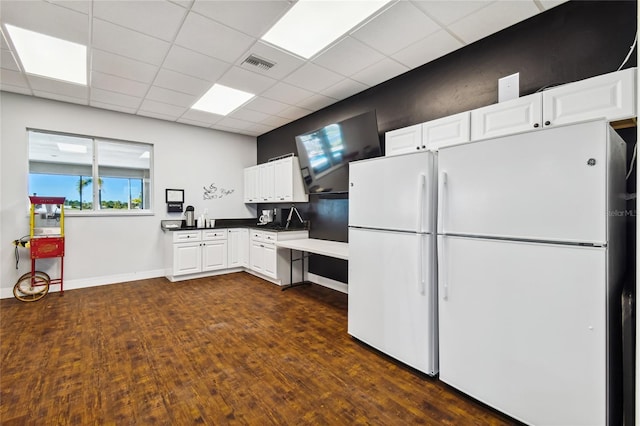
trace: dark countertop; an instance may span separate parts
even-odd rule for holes
[[[181,221],[181,226],[174,228],[166,228],[163,226],[164,222],[174,223],[178,221],[174,220],[161,221],[161,229],[164,231],[177,231],[192,230],[215,229],[240,228],[248,228],[276,232],[299,231],[307,230],[307,229],[296,224],[296,226],[291,226],[287,229],[282,225],[275,224],[259,225],[257,219],[216,219],[214,228],[206,228],[188,227],[184,225],[184,220]]]

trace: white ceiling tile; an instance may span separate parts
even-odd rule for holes
[[[169,0],[170,2],[181,6],[187,9],[191,8],[194,2],[194,0]]]
[[[137,110],[137,108],[131,108],[118,105],[114,105],[106,103],[94,101],[92,100],[89,104],[93,107],[110,110],[115,111],[122,112],[130,114],[135,114]]]
[[[311,113],[312,111],[307,109],[295,106],[292,106],[280,112],[278,115],[282,117],[287,118],[291,120],[295,120],[303,117]]]
[[[441,24],[448,25],[486,6],[496,0],[415,0],[410,1]]]
[[[170,48],[170,44],[164,41],[129,29],[98,19],[93,19],[93,46],[96,48],[154,65],[160,65]]]
[[[70,0],[46,0],[50,3],[82,13],[87,15],[91,12],[92,2],[88,1]]]
[[[68,96],[73,98],[88,99],[88,86],[69,83],[63,81],[51,79],[33,75],[27,75],[28,82],[34,91],[40,91]]]
[[[315,92],[321,92],[322,90],[335,84],[345,77],[327,69],[311,63],[307,63],[284,79],[287,83]]]
[[[248,129],[253,123],[246,121],[229,117],[225,117],[215,124],[215,126],[222,126],[235,129]]]
[[[43,1],[2,0],[1,4],[2,12],[2,22],[11,24],[19,27],[88,46],[89,39],[88,26],[88,16],[70,9]]]
[[[191,9],[194,11],[254,37],[261,37],[286,11],[293,3],[288,0],[271,1],[267,0],[253,1],[196,1]]]
[[[223,116],[206,112],[200,110],[188,109],[180,118],[206,123],[209,125],[214,124],[219,121],[223,118]]]
[[[285,83],[281,82],[273,86],[262,94],[264,97],[275,100],[292,105],[293,105],[313,95],[313,92]]]
[[[298,57],[260,41],[257,41],[254,45],[250,47],[247,54],[243,55],[236,61],[236,65],[241,66],[246,69],[250,70],[275,79],[280,79],[288,75],[295,70],[303,65],[305,61]],[[246,64],[241,65],[244,60],[250,55],[248,54],[252,54],[275,64],[272,68],[265,70]]]
[[[245,108],[267,114],[276,114],[281,111],[289,107],[290,105],[259,96],[257,96],[244,105],[244,109]]]
[[[383,82],[401,74],[409,70],[409,68],[389,58],[386,58],[370,67],[352,76],[353,79],[370,86],[373,86]]]
[[[462,47],[463,44],[444,30],[440,30],[398,52],[392,56],[392,58],[405,65],[411,68],[415,68],[434,60]]]
[[[231,65],[220,60],[174,45],[169,52],[165,61],[163,67],[171,70],[180,72],[187,75],[203,79],[212,82],[216,81]]]
[[[153,80],[159,67],[115,54],[95,49],[92,49],[92,70],[136,81],[143,83],[150,84]]]
[[[242,108],[235,111],[228,115],[228,117],[234,118],[242,120],[251,122],[258,123],[269,117],[269,115],[264,113],[250,110],[248,109]]]
[[[289,122],[289,119],[277,116],[270,116],[261,122],[263,124],[276,128],[286,124]]]
[[[254,94],[260,94],[270,87],[277,83],[277,80],[237,67],[231,67],[217,82],[223,85]]]
[[[11,51],[7,49],[1,49],[0,64],[0,68],[16,71],[20,71],[16,61]]]
[[[149,87],[149,84],[136,81],[108,74],[105,74],[94,70],[91,75],[91,87],[131,95],[137,97],[144,97]]]
[[[337,72],[345,76],[350,76],[363,69],[379,61],[384,57],[382,54],[352,37],[346,37],[315,58],[313,62],[326,68]]]
[[[314,94],[314,95],[304,100],[297,104],[297,106],[314,111],[319,110],[333,104],[337,102],[336,99],[318,94]]]
[[[569,0],[540,0],[537,2],[542,5],[544,10],[547,10],[557,6],[564,3]]]
[[[29,90],[29,86],[25,77],[22,73],[10,69],[2,68],[0,71],[0,82],[12,86],[22,87]]]
[[[255,42],[255,38],[246,35],[198,14],[191,12],[187,17],[175,41],[176,44],[219,59],[228,62],[234,62]]]
[[[352,33],[351,36],[363,42],[386,55],[390,55],[400,50],[434,32],[442,28],[411,3],[405,1],[396,3],[390,8]]]
[[[158,73],[154,82],[154,86],[161,87],[193,95],[200,96],[206,92],[211,86],[211,82],[194,77],[189,76],[178,72],[163,68]]]
[[[177,120],[177,122],[185,124],[207,128],[211,126],[211,123],[199,122],[201,121],[187,119],[182,117]]]
[[[191,107],[199,98],[195,96],[156,86],[152,86],[147,94],[146,99],[154,100],[160,102],[182,107]]]
[[[237,134],[244,134],[253,136],[254,135],[245,129],[243,129],[227,126],[225,126],[220,124],[216,124],[209,127],[212,129]]]
[[[176,119],[182,115],[188,108],[168,104],[147,99],[145,99],[142,103],[139,108],[139,112],[143,111],[155,113],[173,117]]]
[[[136,97],[110,91],[102,90],[103,89],[92,88],[91,93],[90,102],[98,102],[107,104],[120,106],[130,108],[137,108],[141,102],[141,98]]]
[[[72,96],[68,96],[64,94],[58,93],[52,93],[44,91],[34,90],[34,95],[38,97],[50,99],[64,102],[84,105],[88,105],[88,102],[86,98],[79,98]]]
[[[256,136],[266,133],[274,129],[275,127],[262,123],[255,123],[250,126],[246,129]]]
[[[176,121],[178,117],[173,115],[164,114],[151,111],[146,111],[141,109],[137,113],[137,115],[168,121]]]
[[[483,38],[487,35],[499,31],[539,13],[539,10],[533,1],[526,1],[503,1],[495,2],[450,25],[449,29],[466,43],[471,43]]]
[[[357,81],[350,79],[345,79],[332,86],[324,90],[323,89],[323,94],[331,97],[337,99],[345,99],[351,96],[366,90],[369,86]]]
[[[111,22],[130,29],[167,41],[172,41],[176,34],[187,12],[183,7],[166,1],[154,0],[156,1],[139,1],[122,0],[118,1],[93,1],[93,16],[100,19]]]

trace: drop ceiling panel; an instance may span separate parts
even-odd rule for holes
[[[313,95],[313,92],[285,83],[280,82],[265,91],[262,95],[267,98],[282,102],[288,104],[293,105]]]
[[[138,110],[161,114],[172,117],[176,119],[182,115],[188,108],[164,103],[148,99],[145,99],[140,106]]]
[[[191,12],[187,17],[175,41],[176,44],[224,61],[232,63],[254,43],[255,39],[198,14]]]
[[[242,65],[247,69],[275,79],[282,79],[298,68],[304,65],[305,61],[298,57],[260,41],[258,41],[248,50],[247,54],[243,55],[236,61],[236,65],[240,66],[250,53],[255,55],[270,62],[275,64],[271,69],[267,70],[256,69],[247,65]]]
[[[222,119],[222,116],[205,112],[204,111],[189,109],[180,118],[196,121],[203,123],[208,123],[209,126],[218,122]]]
[[[412,3],[425,12],[442,25],[448,25],[469,15],[495,1],[496,0],[456,0],[454,4],[449,0],[444,1],[440,0],[412,0]]]
[[[191,107],[199,98],[195,96],[156,86],[152,86],[147,94],[146,99],[152,100],[172,105],[183,107]]]
[[[323,67],[337,72],[348,77],[381,60],[385,57],[382,54],[354,38],[350,37],[345,38],[315,58],[313,62]]]
[[[242,32],[257,38],[262,36],[289,8],[293,3],[287,0],[275,1],[262,0],[260,1],[235,1],[198,1],[193,5],[192,10],[209,18],[217,21]]]
[[[88,15],[91,12],[92,2],[88,1],[68,0],[49,0],[49,4],[50,3]]]
[[[20,71],[16,61],[11,51],[7,49],[1,49],[0,64],[0,68],[16,71]]]
[[[58,6],[42,1],[12,1],[2,0],[1,6],[2,18],[2,22],[11,24],[26,29],[81,44],[87,45],[89,38],[89,19],[87,15],[73,10]]]
[[[103,73],[120,77],[144,83],[150,84],[153,80],[159,67],[115,54],[103,51],[97,49],[93,49],[92,58],[92,69]]]
[[[53,93],[44,91],[34,90],[33,92],[35,96],[65,102],[84,105],[88,105],[88,102],[86,98],[79,98],[72,96],[67,96],[63,94],[59,93]]]
[[[211,86],[211,82],[194,77],[189,76],[178,72],[163,68],[158,73],[154,82],[154,86],[175,90],[180,92],[197,96],[200,96],[206,92]]]
[[[229,70],[220,78],[218,82],[223,85],[254,94],[260,94],[277,83],[277,80],[238,67],[234,67]]]
[[[308,63],[295,71],[284,80],[288,83],[314,92],[321,92],[322,90],[335,84],[344,78],[344,76],[312,63]]]
[[[398,52],[391,57],[409,68],[416,68],[428,62],[432,61],[458,49],[464,45],[445,30],[440,30]]]
[[[137,108],[141,102],[141,98],[136,97],[114,92],[95,88],[91,89],[91,95],[90,102],[99,102],[129,108]]]
[[[20,86],[16,86],[9,84],[8,84],[4,81],[2,81],[2,76],[0,73],[0,90],[15,93],[27,95],[33,95],[33,92],[28,87]]]
[[[87,99],[88,95],[88,87],[83,85],[68,83],[63,81],[50,79],[33,75],[26,75],[30,86],[35,91],[42,91],[50,93],[58,93],[65,96],[76,98]]]
[[[159,113],[151,111],[141,109],[137,111],[137,114],[143,116],[168,121],[176,121],[178,117],[174,115]]]
[[[471,43],[476,41],[491,33],[499,31],[536,14],[540,12],[538,8],[532,0],[523,0],[521,1],[501,1],[495,2],[450,25],[449,27],[451,31],[466,43]]]
[[[117,1],[99,1],[93,3],[93,16],[100,19],[167,41],[172,41],[176,34],[187,12],[183,7],[166,1],[157,0],[153,1],[138,1],[121,0]]]
[[[282,111],[290,106],[284,103],[258,96],[257,96],[245,104],[245,108],[255,111],[261,112],[266,114],[277,115],[278,112]]]
[[[392,7],[363,26],[350,35],[386,55],[390,55],[442,28],[419,9],[411,3],[406,1],[396,3]]]
[[[366,90],[369,86],[357,81],[350,79],[344,79],[336,84],[324,90],[323,89],[323,94],[336,99],[345,99],[351,96]]]
[[[138,108],[131,108],[118,105],[114,105],[97,101],[91,100],[89,103],[90,106],[114,111],[126,113],[131,114],[135,114]]]
[[[170,47],[169,43],[159,39],[98,19],[93,19],[93,46],[102,50],[120,55],[154,65],[160,65]]]
[[[14,86],[29,90],[28,84],[24,74],[14,70],[3,68],[0,71],[0,81],[3,85]]]
[[[210,123],[200,122],[196,120],[187,119],[187,118],[182,117],[177,120],[177,122],[181,123],[195,126],[204,127],[206,128],[211,126],[211,124]]]
[[[311,113],[313,111],[300,107],[292,106],[284,110],[279,113],[278,116],[290,119],[291,120],[295,120],[305,116]]]
[[[315,94],[310,97],[300,102],[297,106],[313,111],[315,111],[326,107],[336,102],[336,99],[319,94]]]
[[[269,117],[269,115],[264,113],[250,110],[246,109],[239,109],[229,114],[229,117],[255,123],[259,123]]]
[[[91,85],[95,88],[122,93],[141,98],[145,96],[149,88],[149,84],[136,81],[108,74],[102,73],[94,70],[91,75]]]
[[[289,122],[289,119],[277,116],[269,116],[269,117],[265,119],[262,123],[262,124],[267,125],[273,128],[276,128],[286,124]]]
[[[410,70],[410,68],[391,59],[386,58],[381,61],[352,76],[353,79],[367,85],[371,86],[379,84],[381,82],[388,80]]]
[[[213,82],[219,79],[230,66],[228,63],[179,46],[174,45],[169,52],[163,65],[164,68],[182,73],[194,77]]]

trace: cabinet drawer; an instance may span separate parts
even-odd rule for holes
[[[263,241],[267,243],[275,243],[278,239],[277,233],[273,232],[263,232]]]
[[[212,229],[210,230],[202,231],[203,233],[203,240],[226,240],[227,238],[227,229]]]
[[[197,241],[201,240],[201,231],[192,230],[194,231],[177,231],[173,232],[173,242],[184,242]]]
[[[251,230],[251,235],[250,237],[252,241],[263,241],[264,237],[263,232],[261,231]]]

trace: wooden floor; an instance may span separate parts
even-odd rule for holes
[[[138,425],[245,424],[250,425],[287,424],[340,425],[364,424],[387,425],[502,425],[515,423],[432,378],[410,370],[351,338],[347,333],[347,295],[318,286],[305,286],[281,292],[280,288],[243,272],[171,284],[163,278],[69,291],[61,298],[54,292],[37,302],[25,303],[12,299],[1,300],[0,421],[3,426],[36,424],[81,425]]]

